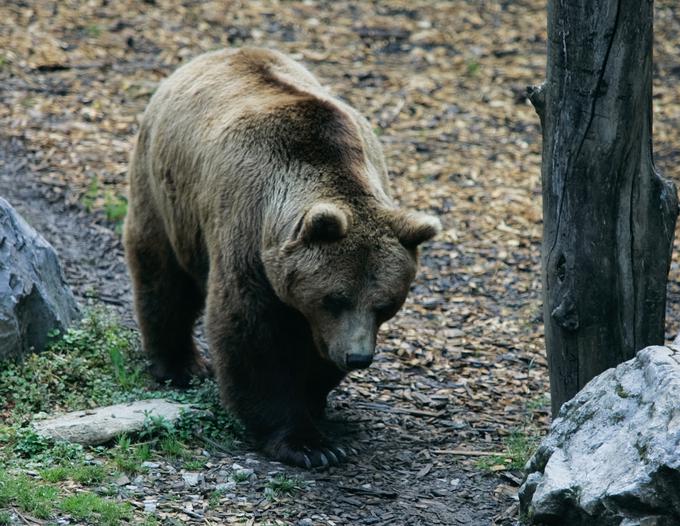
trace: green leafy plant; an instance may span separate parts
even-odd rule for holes
[[[103,205],[107,220],[111,222],[115,223],[115,229],[118,234],[122,234],[122,228],[123,222],[127,214],[128,204],[127,199],[123,196],[117,194],[112,191],[108,191],[104,193],[104,205]]]
[[[143,425],[143,427],[139,434],[139,437],[144,440],[155,439],[153,440],[161,439],[173,436],[175,432],[174,424],[161,415],[154,415],[146,413]]]
[[[96,38],[100,37],[101,36],[102,30],[100,26],[96,24],[91,24],[85,28],[86,34],[91,37]]]
[[[477,75],[479,71],[481,66],[479,62],[473,59],[472,59],[467,62],[466,70],[466,74],[471,77],[473,77]]]
[[[51,448],[52,444],[52,441],[38,434],[31,428],[20,428],[16,430],[13,445],[13,449],[16,454],[22,457],[30,458],[42,453]]]

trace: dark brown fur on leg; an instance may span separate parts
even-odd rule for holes
[[[127,256],[132,278],[137,316],[142,336],[143,346],[152,363],[151,372],[156,379],[162,382],[169,381],[179,387],[187,387],[192,376],[209,376],[209,367],[196,348],[192,333],[195,322],[201,311],[203,304],[203,297],[192,278],[180,268],[167,241],[160,237],[135,239],[129,234],[126,239]]]
[[[308,409],[306,394],[306,367],[304,363],[311,341],[304,319],[297,313],[277,302],[262,304],[247,294],[240,295],[239,309],[234,309],[235,301],[226,301],[228,295],[223,284],[227,280],[218,280],[210,288],[207,311],[207,327],[211,348],[215,350],[215,369],[225,402],[233,408],[267,454],[282,462],[307,468],[334,465],[344,460],[345,454],[342,449],[334,447],[317,428]],[[267,297],[260,294],[253,295],[260,298]],[[265,326],[261,320],[270,320]]]
[[[312,417],[316,419],[324,418],[327,399],[327,397],[331,390],[337,386],[345,375],[345,373],[341,371],[333,364],[326,360],[324,360],[315,353],[314,355],[309,358],[309,368],[307,374],[306,396],[307,406]]]

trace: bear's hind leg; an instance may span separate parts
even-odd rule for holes
[[[126,228],[125,242],[126,254],[132,279],[136,313],[142,337],[143,348],[152,362],[151,373],[160,382],[170,381],[174,386],[187,387],[192,376],[208,376],[210,372],[208,364],[197,350],[192,334],[195,322],[202,310],[204,299],[195,281],[180,267],[165,235],[152,228],[145,229],[143,236],[136,236],[132,228]]]

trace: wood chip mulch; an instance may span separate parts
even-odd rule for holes
[[[442,218],[444,233],[422,251],[422,269],[405,308],[382,330],[375,366],[353,374],[333,395],[330,427],[358,452],[347,466],[309,474],[277,465],[250,451],[213,455],[194,486],[168,462],[137,481],[121,485],[120,494],[143,512],[189,524],[468,524],[514,524],[517,518],[514,496],[521,474],[498,466],[491,472],[479,468],[478,459],[503,450],[503,439],[516,429],[542,433],[549,423],[540,293],[540,131],[537,117],[525,97],[525,87],[545,79],[546,21],[544,0],[431,2],[425,0],[351,1],[224,1],[128,0],[54,1],[30,0],[0,4],[0,141],[21,145],[22,162],[0,155],[0,173],[6,163],[45,199],[59,207],[63,223],[77,225],[78,233],[51,230],[51,241],[66,252],[67,274],[82,276],[107,272],[89,268],[66,241],[114,227],[102,216],[109,198],[124,194],[127,161],[140,116],[157,83],[182,62],[204,51],[231,45],[253,45],[277,48],[304,62],[333,92],[363,112],[372,122],[384,146],[396,196],[403,206],[433,212]],[[673,0],[657,0],[654,103],[656,160],[661,172],[680,183],[678,124],[680,117],[680,20]],[[302,477],[302,488],[293,495],[267,499],[264,488],[275,471]],[[677,332],[680,309],[680,260],[676,255],[671,272],[668,337]],[[249,480],[232,486],[227,483],[235,462],[254,471]],[[106,289],[106,297],[130,312],[126,284],[116,300],[116,290]],[[122,261],[117,235],[110,230],[111,261]],[[219,506],[208,507],[209,494],[224,484]],[[120,265],[107,267],[122,284],[127,279]],[[83,227],[83,201],[94,210]]]

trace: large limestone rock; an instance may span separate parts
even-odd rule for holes
[[[49,331],[56,329],[63,330],[78,316],[78,309],[72,293],[66,284],[54,249],[31,227],[21,217],[8,202],[0,198],[0,360],[34,351],[41,351],[47,342]]]
[[[680,348],[674,344],[672,348],[655,346],[640,351],[635,358],[594,378],[576,397],[563,406],[548,435],[527,465],[527,477],[520,491],[521,510],[531,524],[554,524],[574,526],[645,526],[680,525]]]
[[[169,423],[174,423],[184,414],[201,412],[189,404],[182,404],[162,399],[149,399],[134,402],[101,407],[95,409],[72,412],[42,420],[34,420],[33,425],[38,434],[51,438],[87,445],[96,445],[105,443],[122,434],[140,432],[149,417],[161,417]]]

